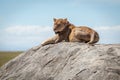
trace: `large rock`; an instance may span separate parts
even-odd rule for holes
[[[91,46],[87,44],[76,43],[60,42],[62,43],[48,45],[41,47],[42,46],[37,46],[32,48],[26,52],[23,53],[14,59],[10,61],[6,64],[1,67],[0,72],[0,80],[120,80],[120,44],[109,44],[105,45],[101,44],[102,45],[97,44],[93,46]]]

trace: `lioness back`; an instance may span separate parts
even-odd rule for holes
[[[99,41],[99,37],[98,33],[94,30],[88,27],[84,26],[79,26],[81,27],[76,27],[72,28],[71,35],[70,33],[69,38],[70,42],[77,42],[75,41],[80,42],[91,43],[95,43]]]

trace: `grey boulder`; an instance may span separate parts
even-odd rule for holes
[[[120,44],[96,44],[93,46],[86,44],[79,43],[75,42],[74,43],[66,42],[62,42],[57,44],[52,44],[44,46],[39,46],[41,45],[32,48],[29,50],[21,54],[17,57],[11,60],[0,68],[0,80],[120,80]]]

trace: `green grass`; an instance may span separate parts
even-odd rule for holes
[[[12,59],[19,55],[21,53],[23,52],[21,51],[9,51],[11,52],[7,51],[9,52],[0,51],[0,67],[7,62]]]

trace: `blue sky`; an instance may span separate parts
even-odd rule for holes
[[[113,44],[120,43],[120,0],[0,0],[0,50],[6,50],[10,51],[15,50],[26,50],[32,47],[40,44],[41,42],[54,35],[54,33],[52,29],[53,25],[53,18],[66,18],[72,23],[77,26],[84,25],[88,26],[94,29],[98,32],[100,36],[100,40],[99,43],[102,44]]]

